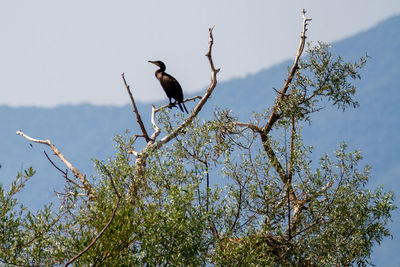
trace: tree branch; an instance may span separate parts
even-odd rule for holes
[[[307,27],[308,23],[308,21],[312,20],[305,17],[306,12],[303,8],[302,12],[303,20],[303,26],[302,33],[300,38],[300,42],[295,59],[288,76],[282,88],[279,93],[279,96],[273,108],[268,121],[265,127],[264,126],[264,131],[266,134],[269,133],[272,128],[273,124],[277,121],[279,117],[278,110],[279,105],[283,97],[285,97],[287,91],[291,83],[298,68],[298,63],[301,56],[303,52],[305,44]]]
[[[333,183],[333,181],[330,181],[323,187],[312,195],[307,196],[304,200],[301,200],[296,203],[296,205],[295,209],[293,213],[291,225],[290,227],[294,230],[296,229],[296,225],[300,217],[301,213],[301,212],[306,205],[313,199],[317,198],[318,197],[322,194],[326,192],[328,189],[332,187]],[[303,231],[302,229],[301,233]]]
[[[220,70],[220,68],[216,69],[213,62],[211,53],[213,44],[213,36],[212,32],[214,27],[209,29],[210,38],[208,51],[207,51],[206,55],[208,58],[211,70],[211,81],[209,86],[205,93],[201,99],[187,119],[173,131],[169,134],[153,145],[153,148],[157,149],[161,147],[176,137],[183,129],[189,125],[198,114],[207,101],[216,86],[217,82],[217,74]]]
[[[144,139],[145,137],[146,142],[149,142],[150,140],[149,136],[148,136],[147,132],[140,115],[134,100],[133,96],[131,92],[130,87],[127,83],[124,75],[126,74],[124,73],[121,74],[121,75],[126,88],[130,98],[133,108],[135,114],[137,119],[137,121],[143,134]]]
[[[202,108],[205,104],[215,88],[217,83],[217,74],[220,70],[219,68],[215,68],[212,58],[212,48],[214,40],[212,32],[214,28],[209,28],[209,33],[210,39],[207,53],[206,54],[207,58],[208,58],[211,70],[211,81],[205,93],[192,111],[188,118],[184,121],[176,128],[170,133],[157,142],[156,141],[157,136],[160,134],[160,128],[156,125],[155,120],[155,113],[161,108],[157,109],[153,106],[152,109],[152,124],[155,131],[150,138],[145,147],[140,153],[137,153],[137,158],[135,163],[136,167],[135,174],[135,178],[130,185],[128,193],[128,198],[132,200],[132,198],[137,197],[139,185],[135,183],[143,182],[145,179],[143,176],[146,164],[146,160],[150,152],[160,148],[164,145],[178,136],[182,131],[186,127],[191,124],[194,118],[198,115]]]
[[[90,200],[92,200],[96,197],[93,191],[92,186],[87,180],[85,175],[84,175],[65,158],[62,154],[54,145],[49,139],[43,140],[36,139],[32,138],[24,133],[20,130],[15,133],[18,135],[20,135],[26,139],[32,142],[48,145],[53,151],[68,168],[73,172],[74,176],[80,180]]]
[[[261,133],[262,131],[262,129],[256,125],[250,123],[238,122],[233,122],[234,125],[238,127],[244,127],[250,129],[254,132]]]
[[[289,175],[285,171],[278,159],[270,144],[268,135],[272,128],[273,124],[281,117],[278,113],[282,99],[287,96],[287,91],[295,75],[298,68],[298,63],[301,56],[303,52],[305,44],[307,27],[308,23],[311,19],[305,18],[306,11],[304,9],[302,10],[303,24],[302,33],[300,38],[300,42],[295,59],[287,78],[282,88],[279,92],[279,96],[274,105],[268,120],[267,124],[262,128],[256,131],[260,133],[261,140],[265,151],[266,151],[272,165],[277,172],[289,193],[291,202],[297,203],[297,198],[294,192],[291,184]],[[257,128],[253,127],[253,131]]]

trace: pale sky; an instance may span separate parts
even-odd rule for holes
[[[37,106],[50,107],[62,104],[89,103],[103,105],[122,105],[130,102],[120,76],[124,72],[137,101],[148,102],[167,99],[154,75],[156,67],[147,60],[161,60],[166,63],[168,72],[177,78],[183,87],[184,93],[189,94],[204,89],[210,78],[210,70],[205,54],[208,43],[208,27],[215,25],[214,33],[215,43],[213,54],[216,66],[222,68],[218,81],[224,81],[236,77],[242,77],[295,56],[301,30],[301,11],[303,7],[308,11],[307,16],[311,18],[308,34],[310,41],[334,42],[366,29],[391,16],[400,13],[400,0],[367,1],[363,0],[338,0],[332,1],[310,0],[301,1],[233,0],[204,0],[200,1],[168,0],[157,1],[99,0],[20,0],[16,1],[1,1],[0,12],[0,105],[19,106]]]

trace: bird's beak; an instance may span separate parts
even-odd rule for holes
[[[156,64],[156,61],[150,61],[150,60],[147,62],[151,63]]]

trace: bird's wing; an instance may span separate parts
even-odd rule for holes
[[[183,99],[183,92],[181,87],[178,81],[172,76],[167,73],[164,73],[161,78],[160,81],[160,82],[166,93],[168,97],[171,97],[175,99],[176,101],[181,102]]]

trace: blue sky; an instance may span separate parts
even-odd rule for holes
[[[154,77],[155,66],[146,61],[161,59],[167,64],[167,71],[178,79],[187,94],[202,90],[209,81],[210,74],[207,60],[204,56],[208,41],[208,27],[215,25],[214,35],[215,39],[214,56],[216,66],[223,68],[219,76],[220,82],[235,77],[241,77],[280,62],[295,55],[301,30],[301,8],[305,8],[312,19],[308,30],[309,41],[331,42],[342,39],[360,31],[365,30],[388,17],[400,13],[400,0],[371,1],[353,0],[322,1],[318,0],[294,1],[269,1],[263,0],[247,1],[229,0],[213,1],[209,0],[197,1],[172,0],[168,1],[88,0],[84,1],[22,0],[18,1],[2,1],[0,11],[1,40],[0,45],[0,105],[50,107],[63,104],[89,103],[103,105],[123,105],[129,102],[120,74],[124,72],[137,100],[147,102],[164,99],[165,95]]]

